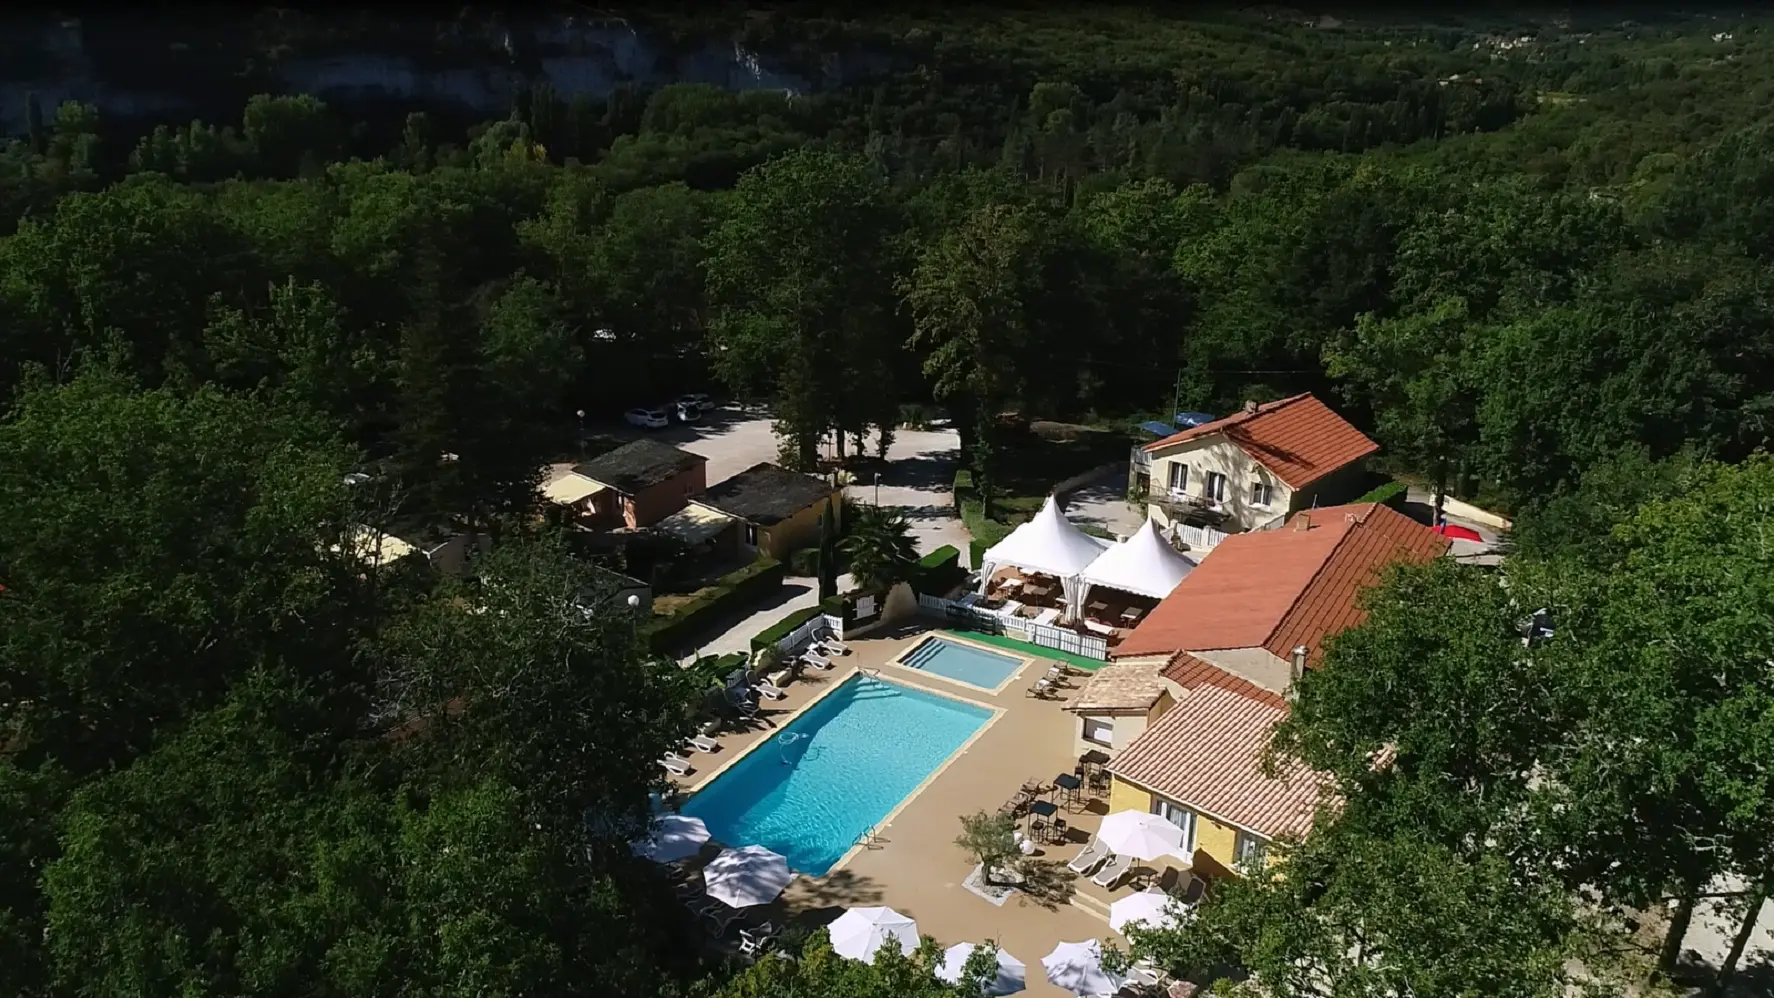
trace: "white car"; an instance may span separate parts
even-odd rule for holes
[[[715,408],[715,404],[709,395],[702,393],[691,393],[679,397],[676,401],[676,405],[680,408],[693,408],[699,413],[705,413]]]
[[[665,411],[660,409],[637,408],[629,410],[625,413],[625,419],[629,424],[639,427],[653,429],[667,428],[671,423]]]

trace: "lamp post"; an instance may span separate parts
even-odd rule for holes
[[[582,460],[584,457],[584,447],[585,441],[584,426],[585,410],[579,409],[575,411],[578,419],[578,442]]]
[[[879,508],[879,492],[881,480],[881,475],[878,471],[874,476],[874,505]]]

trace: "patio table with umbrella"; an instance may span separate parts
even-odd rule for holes
[[[1146,862],[1165,856],[1173,857],[1187,865],[1189,860],[1178,855],[1183,841],[1183,829],[1156,814],[1131,810],[1124,810],[1111,814],[1103,819],[1096,836],[1097,840],[1113,853]]]
[[[707,894],[731,907],[740,908],[769,903],[775,899],[794,877],[785,857],[761,846],[751,845],[737,849],[727,848],[705,867],[703,873]]]
[[[1172,928],[1177,925],[1180,906],[1169,894],[1159,888],[1153,888],[1119,899],[1111,904],[1109,922],[1114,931],[1125,934],[1130,925],[1143,923],[1147,928],[1157,930]]]
[[[981,992],[988,996],[1003,996],[1024,990],[1026,986],[1026,965],[1000,948],[996,950],[997,975],[985,984]],[[952,946],[944,952],[943,963],[936,969],[936,975],[943,980],[955,984],[959,983],[966,963],[978,946],[964,942]]]
[[[1051,983],[1081,996],[1111,995],[1119,991],[1126,983],[1126,978],[1103,967],[1101,944],[1096,938],[1080,942],[1062,942],[1042,960],[1047,979]]]
[[[882,946],[890,939],[897,941],[903,953],[910,954],[919,946],[919,933],[914,920],[890,908],[877,906],[850,908],[827,928],[834,952],[845,957],[871,964]]]
[[[702,819],[674,814],[660,816],[654,823],[648,835],[629,842],[630,848],[634,855],[659,863],[672,863],[697,854],[710,839],[710,833]]]

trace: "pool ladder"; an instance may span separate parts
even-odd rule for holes
[[[860,833],[856,840],[853,842],[853,846],[859,845],[865,848],[873,842],[877,832],[876,826],[870,825]]]

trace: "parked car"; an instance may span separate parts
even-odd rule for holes
[[[678,420],[683,423],[700,422],[702,411],[699,406],[679,401],[674,407]]]
[[[703,393],[691,393],[679,397],[675,402],[680,408],[691,407],[695,408],[699,414],[710,411],[716,407],[710,396]]]
[[[639,427],[651,429],[667,428],[671,423],[665,411],[661,409],[637,408],[629,410],[625,413],[625,419],[629,424]]]

